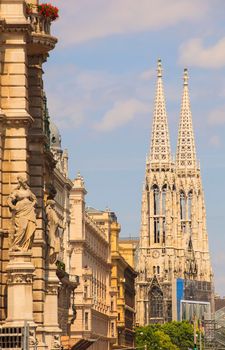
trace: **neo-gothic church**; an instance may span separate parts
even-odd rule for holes
[[[136,306],[137,316],[136,321],[139,326],[151,323],[170,321],[179,319],[177,307],[176,284],[177,279],[194,283],[194,292],[187,288],[189,294],[185,297],[196,301],[200,295],[208,301],[212,298],[212,271],[209,252],[204,197],[199,164],[197,160],[189,96],[188,77],[188,71],[184,69],[183,93],[181,107],[176,157],[174,161],[171,153],[170,140],[163,86],[161,61],[158,60],[157,81],[150,151],[146,161],[146,170],[142,198],[140,243],[137,254],[137,264],[136,268],[139,274],[136,281]]]

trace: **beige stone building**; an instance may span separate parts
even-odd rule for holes
[[[140,243],[138,250],[137,270],[139,274],[136,285],[136,295],[137,325],[144,325],[154,322],[161,322],[181,319],[186,311],[183,299],[189,300],[188,305],[190,311],[195,307],[192,301],[204,306],[206,312],[210,308],[209,304],[212,299],[212,270],[210,260],[206,222],[206,212],[199,164],[197,160],[190,104],[187,69],[184,71],[183,94],[181,108],[176,160],[172,159],[164,93],[163,88],[161,60],[158,64],[158,72],[152,131],[152,136],[149,154],[147,158],[145,178],[143,187],[141,221]]]
[[[110,288],[111,266],[110,238],[111,232],[110,226],[115,217],[108,211],[99,211],[92,208],[86,208],[85,203],[85,199],[86,191],[83,179],[79,174],[73,183],[73,187],[70,194],[71,218],[69,244],[69,249],[71,253],[70,260],[70,269],[71,273],[79,276],[80,280],[80,284],[75,291],[76,318],[71,326],[69,344],[75,349],[82,345],[85,350],[88,347],[93,350],[107,350],[111,349],[116,337],[115,330],[111,324],[115,324],[116,318],[115,312],[111,308],[111,298],[115,298],[115,292]]]
[[[111,309],[116,312],[117,322],[112,324],[113,330],[116,325],[115,333],[116,331],[117,340],[112,349],[130,348],[134,347],[135,330],[135,279],[137,275],[132,264],[133,260],[133,242],[121,241],[125,243],[120,245],[119,236],[120,230],[120,226],[116,219],[111,224],[111,257],[112,261],[111,278],[111,286],[116,292],[116,304],[112,295],[111,304]]]
[[[0,63],[1,67],[0,86],[1,149],[0,184],[0,228],[1,240],[0,271],[0,348],[21,348],[24,341],[29,341],[31,349],[38,347],[40,349],[60,349],[60,336],[68,333],[75,314],[72,295],[78,284],[77,276],[72,275],[70,268],[68,244],[70,225],[69,193],[73,185],[68,176],[67,152],[61,150],[60,137],[56,127],[50,123],[47,107],[47,100],[44,92],[42,76],[44,63],[58,40],[50,34],[51,20],[38,13],[38,1],[34,0],[28,1],[34,5],[29,12],[26,0],[0,0]],[[29,324],[30,331],[25,323]]]
[[[25,0],[0,0],[0,38],[1,51],[0,55],[1,71],[0,83],[1,137],[1,166],[0,179],[1,193],[0,204],[1,230],[0,321],[3,326],[8,327],[19,325],[26,320],[35,325],[35,329],[40,349],[51,348],[57,345],[60,330],[57,319],[57,301],[58,279],[55,274],[55,267],[50,265],[47,257],[45,203],[45,196],[48,185],[53,180],[54,158],[49,148],[49,141],[45,124],[45,106],[42,76],[43,72],[42,67],[48,56],[49,51],[53,49],[57,41],[50,33],[50,21],[40,17],[35,8],[33,13],[28,15]],[[6,294],[8,290],[8,305],[6,306]],[[33,5],[37,5],[38,1],[32,0]],[[32,242],[32,253],[26,250],[31,247]],[[20,266],[20,270],[16,271],[15,266]],[[20,300],[13,300],[21,295]],[[21,234],[26,235],[19,240]],[[7,278],[6,271],[10,272]],[[8,254],[11,247],[12,252]],[[33,241],[34,228],[35,232]]]

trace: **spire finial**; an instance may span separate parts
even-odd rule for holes
[[[181,106],[180,119],[179,130],[178,135],[177,152],[176,156],[177,168],[179,170],[189,169],[196,170],[197,168],[197,163],[195,142],[194,135],[190,102],[188,83],[188,71],[185,67],[183,78],[183,94]]]
[[[158,59],[157,70],[157,77],[158,75],[156,86],[156,92],[154,108],[153,119],[152,136],[151,140],[150,153],[148,161],[149,163],[153,163],[160,164],[160,166],[167,164],[171,162],[171,156],[169,134],[167,117],[166,108],[166,103],[164,94],[162,74],[162,70],[161,59]]]
[[[157,74],[158,78],[161,78],[162,76],[162,67],[161,60],[159,57],[158,61],[157,70]]]
[[[188,73],[188,69],[186,68],[184,68],[184,76],[183,74],[184,87],[186,85],[187,87],[188,83],[188,79],[189,79]]]

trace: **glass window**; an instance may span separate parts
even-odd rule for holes
[[[158,218],[154,218],[154,243],[160,243],[160,225],[159,220]]]
[[[160,213],[160,194],[158,186],[154,185],[153,188],[153,193],[154,209],[154,215],[159,215]]]
[[[181,191],[180,194],[180,216],[181,220],[185,220],[186,218],[186,204],[185,195],[183,191]]]
[[[164,215],[165,217],[166,213],[166,195],[167,187],[165,184],[162,189],[162,215]]]
[[[188,194],[188,220],[191,221],[192,207],[192,192],[191,190]]]
[[[159,287],[157,286],[153,286],[150,291],[150,317],[153,318],[162,318],[163,316],[163,294]]]

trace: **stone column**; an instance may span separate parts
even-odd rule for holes
[[[44,307],[44,322],[45,338],[48,349],[53,349],[57,348],[57,342],[60,349],[59,336],[60,332],[61,334],[61,329],[59,328],[58,319],[58,297],[59,281],[56,275],[56,265],[50,263],[47,272],[48,275],[46,279],[46,293]]]
[[[30,326],[35,326],[33,318],[33,296],[32,289],[34,273],[35,269],[31,261],[32,254],[29,252],[9,252],[9,258],[10,260],[6,269],[8,274],[7,283],[8,290],[7,291],[7,316],[6,323],[3,325],[6,327],[23,327],[26,320]]]

